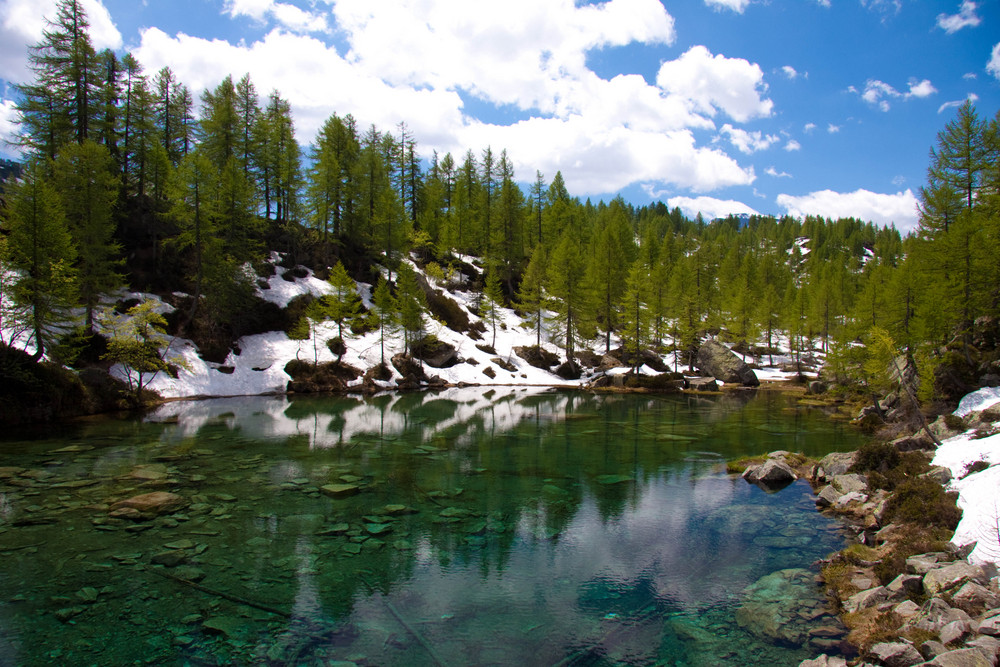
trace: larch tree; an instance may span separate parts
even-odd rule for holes
[[[24,167],[21,180],[15,182],[7,194],[4,215],[8,246],[7,259],[9,266],[18,272],[10,289],[15,302],[25,307],[32,332],[35,350],[32,358],[39,361],[70,322],[70,308],[75,305],[77,294],[76,254],[59,195],[46,173],[51,168],[45,167],[40,159],[31,159]]]
[[[545,284],[547,279],[546,268],[548,261],[548,254],[544,245],[537,243],[521,280],[517,297],[516,307],[528,317],[522,326],[535,330],[536,346],[540,346],[543,327],[546,302]]]
[[[62,148],[54,166],[54,182],[62,198],[63,208],[77,251],[77,259],[79,295],[84,307],[84,325],[87,333],[93,333],[94,313],[102,295],[108,294],[122,285],[124,280],[119,272],[121,265],[120,246],[114,239],[115,227],[114,210],[118,195],[117,179],[114,173],[114,163],[108,148],[89,139],[80,144],[70,144]]]

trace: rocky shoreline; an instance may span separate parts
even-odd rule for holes
[[[743,478],[773,492],[799,478],[806,478],[814,488],[818,510],[840,517],[856,536],[853,544],[821,563],[822,574],[814,581],[825,589],[832,610],[841,623],[814,624],[801,643],[823,654],[800,663],[799,667],[845,667],[849,664],[891,667],[930,665],[941,667],[987,667],[997,665],[1000,657],[1000,580],[995,564],[969,562],[974,545],[959,547],[946,541],[913,540],[913,526],[921,524],[901,510],[907,502],[903,489],[931,483],[940,491],[952,480],[949,469],[930,465],[935,445],[929,436],[921,434],[873,445],[870,450],[829,454],[817,463],[787,452],[771,452],[764,461],[747,466]],[[990,428],[997,415],[987,413],[969,415],[962,424],[942,417],[930,429],[942,439],[956,435],[960,430]],[[872,451],[898,462],[898,469],[906,469],[904,480],[891,492],[882,487],[889,470],[870,470]],[[939,547],[930,551],[909,553],[915,544]],[[928,505],[926,523],[934,525],[933,506]]]

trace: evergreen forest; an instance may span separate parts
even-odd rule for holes
[[[258,91],[249,75],[224,78],[212,90],[190,91],[168,68],[148,73],[134,57],[93,49],[81,1],[61,0],[42,41],[29,51],[34,81],[18,86],[21,165],[5,165],[0,239],[2,330],[31,333],[33,358],[63,360],[107,355],[107,344],[93,341],[103,304],[113,303],[122,289],[165,295],[186,293],[185,305],[162,326],[196,341],[206,354],[227,349],[240,335],[299,326],[302,313],[282,312],[256,297],[257,282],[276,251],[286,267],[307,266],[324,278],[344,270],[352,279],[378,285],[375,311],[417,335],[424,300],[400,298],[412,288],[411,260],[431,275],[471,277],[486,321],[493,306],[515,307],[534,328],[537,341],[554,340],[569,360],[582,350],[680,350],[690,357],[707,335],[716,335],[760,359],[777,350],[826,353],[827,376],[874,389],[880,380],[870,362],[876,351],[910,354],[937,382],[923,384],[926,399],[955,399],[987,370],[983,349],[993,347],[1000,313],[1000,114],[984,117],[970,101],[961,106],[929,147],[926,184],[920,190],[920,225],[909,234],[853,218],[751,216],[693,220],[661,203],[635,207],[620,197],[607,202],[582,201],[568,191],[561,174],[516,174],[503,147],[471,147],[462,155],[423,153],[405,122],[382,129],[350,115],[332,114],[306,149],[299,144],[289,102],[277,91]]]

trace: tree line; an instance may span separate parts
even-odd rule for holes
[[[796,355],[817,345],[831,354],[834,371],[849,374],[858,345],[874,329],[887,330],[899,346],[915,352],[934,350],[958,337],[963,355],[971,358],[973,322],[1000,309],[1000,227],[997,208],[1000,185],[1000,116],[984,120],[969,101],[941,131],[930,153],[927,183],[921,190],[920,228],[908,235],[853,218],[751,216],[750,221],[690,219],[661,203],[636,207],[619,198],[595,204],[572,196],[558,171],[549,181],[540,171],[522,188],[506,150],[467,150],[464,155],[423,155],[404,121],[389,130],[362,126],[352,115],[331,114],[307,149],[299,148],[289,102],[276,90],[261,96],[248,75],[224,80],[195,97],[167,67],[150,76],[133,56],[93,50],[80,0],[61,0],[41,42],[29,50],[34,81],[17,86],[23,169],[4,191],[3,254],[5,319],[33,330],[39,356],[58,338],[71,308],[82,308],[85,330],[91,330],[100,299],[123,286],[165,292],[182,289],[192,295],[179,329],[201,320],[237,336],[254,300],[258,268],[275,249],[323,274],[340,261],[356,279],[375,261],[387,269],[385,290],[398,293],[409,256],[444,273],[474,256],[482,272],[475,284],[485,321],[500,306],[516,307],[537,338],[557,341],[569,359],[596,340],[605,353],[620,343],[634,359],[645,348],[692,352],[707,333],[718,333],[760,355],[774,351],[780,338]]]

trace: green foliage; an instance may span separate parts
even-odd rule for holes
[[[79,296],[85,308],[85,327],[92,329],[94,311],[103,295],[120,287],[124,278],[119,274],[121,246],[113,239],[116,226],[113,214],[118,195],[118,182],[113,171],[113,160],[107,147],[88,140],[80,144],[69,143],[60,152],[54,164],[54,183],[62,198],[63,207],[77,251],[77,262],[79,281]]]
[[[640,353],[646,348],[650,341],[651,333],[650,324],[651,318],[648,303],[649,296],[648,275],[645,264],[640,260],[636,260],[629,271],[620,304],[620,315],[622,323],[622,342],[625,349],[631,356],[633,360],[633,366],[636,372],[642,364]]]
[[[908,479],[897,486],[887,506],[885,520],[889,522],[904,522],[920,524],[929,527],[939,527],[953,531],[961,517],[961,510],[954,504],[958,495],[953,492],[946,492],[938,482],[927,478],[917,477]]]
[[[5,226],[8,235],[6,261],[8,266],[19,271],[9,288],[14,301],[22,307],[33,336],[36,360],[40,359],[51,344],[67,327],[69,312],[77,297],[78,277],[74,265],[77,255],[65,217],[60,198],[45,173],[45,164],[39,160],[31,160],[25,167],[21,181],[13,183],[6,195]]]
[[[891,443],[868,441],[858,449],[856,460],[851,470],[858,473],[873,472],[885,473],[899,464],[901,458],[900,453]]]
[[[385,339],[393,335],[399,326],[396,304],[391,292],[389,284],[384,276],[380,275],[378,282],[373,290],[372,299],[372,308],[369,314],[369,321],[374,329],[379,330],[379,339],[381,359],[381,364],[385,365]]]
[[[500,318],[500,311],[505,305],[501,286],[499,269],[491,268],[486,272],[482,297],[480,301],[480,316],[492,331],[492,339],[491,346],[495,346],[497,325]]]
[[[322,306],[322,318],[332,320],[338,325],[338,338],[344,341],[344,325],[347,324],[349,329],[351,321],[359,315],[361,303],[354,280],[348,274],[342,263],[338,262],[332,269],[328,278],[328,282],[333,289],[332,293],[323,297],[319,300]]]
[[[103,358],[121,365],[125,373],[127,384],[136,401],[140,400],[142,391],[159,372],[168,370],[170,364],[187,367],[182,357],[166,357],[169,339],[165,332],[167,322],[155,309],[157,304],[153,301],[144,301],[129,309],[124,317],[116,314],[108,308],[97,315],[97,322],[108,339],[108,350]]]
[[[418,339],[422,337],[424,330],[424,314],[427,308],[426,299],[423,291],[417,281],[416,273],[409,264],[401,264],[398,276],[397,293],[395,297],[395,314],[398,322],[404,334],[404,354],[409,352],[410,346]]]

